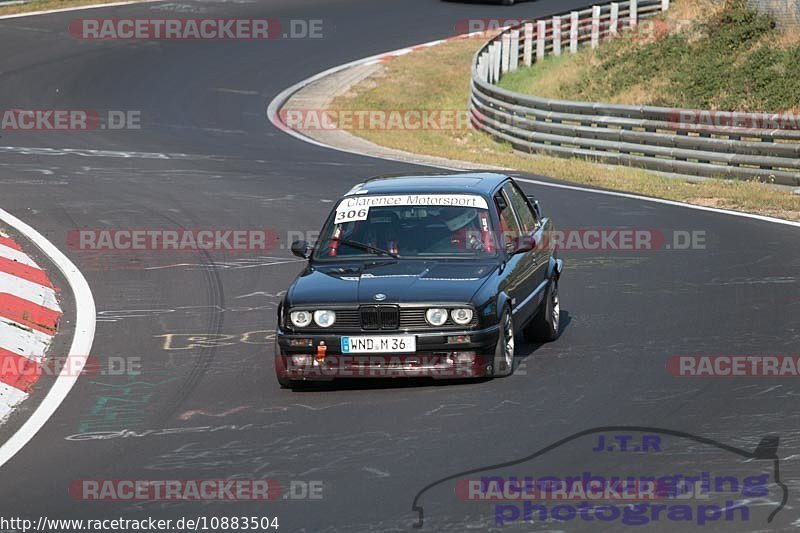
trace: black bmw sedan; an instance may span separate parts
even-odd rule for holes
[[[292,253],[309,261],[305,268],[293,282],[279,306],[275,358],[276,375],[281,386],[292,387],[301,381],[346,378],[429,377],[447,379],[508,376],[515,371],[515,340],[521,331],[533,341],[553,341],[559,334],[559,307],[558,284],[563,265],[548,234],[554,230],[550,219],[543,216],[537,200],[526,196],[509,176],[491,173],[373,178],[354,187],[339,200],[327,220],[314,247],[303,240],[292,243]]]

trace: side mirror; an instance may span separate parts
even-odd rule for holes
[[[540,221],[544,218],[543,217],[540,205],[538,201],[534,196],[531,195],[527,196],[527,197]]]
[[[292,243],[291,248],[292,253],[296,256],[304,259],[308,259],[311,254],[311,248],[308,243],[304,240],[297,240]]]
[[[529,252],[535,249],[537,244],[535,239],[532,233],[527,235],[523,235],[514,240],[511,250],[512,255]]]

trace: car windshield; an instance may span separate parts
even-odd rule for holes
[[[487,203],[482,197],[473,195],[399,195],[395,196],[367,196],[346,198],[340,202],[322,232],[314,256],[315,260],[357,256],[394,256],[403,258],[443,257],[452,258],[476,258],[495,257],[497,250],[492,239],[492,230]]]

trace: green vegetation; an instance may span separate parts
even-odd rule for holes
[[[672,10],[654,20],[644,21],[637,30],[625,32],[595,50],[583,49],[576,54],[547,59],[531,68],[506,75],[499,85],[512,90],[550,98],[736,111],[771,111],[800,110],[800,41],[796,36],[781,34],[770,17],[746,8],[744,0],[728,0],[719,5],[703,0],[677,0]]]
[[[59,9],[89,5],[111,3],[120,0],[32,0],[32,1],[20,4],[16,4],[6,5],[5,2],[0,1],[0,15],[15,14],[33,12],[43,10],[48,10]]]
[[[453,128],[424,130],[404,129],[368,129],[351,131],[355,135],[381,145],[409,152],[516,169],[553,177],[577,183],[708,206],[741,210],[800,221],[800,196],[780,191],[756,182],[728,180],[710,180],[697,183],[667,177],[638,169],[597,164],[578,159],[565,159],[542,156],[523,157],[514,152],[508,144],[495,142],[490,136],[472,129]],[[336,99],[329,107],[338,110],[444,110],[465,109],[469,98],[469,65],[473,55],[482,44],[481,38],[447,43],[396,58],[386,63],[383,71],[353,87],[350,93]]]

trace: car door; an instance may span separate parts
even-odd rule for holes
[[[504,184],[502,190],[517,218],[520,234],[519,241],[536,243],[532,250],[518,254],[519,258],[520,280],[521,291],[517,298],[517,311],[520,316],[518,322],[522,323],[533,317],[544,294],[544,285],[549,256],[546,246],[539,246],[543,241],[543,227],[537,215],[526,197],[514,182],[509,181]]]
[[[518,241],[522,234],[520,223],[508,197],[501,188],[494,194],[494,202],[497,210],[499,222],[499,251],[507,255],[505,264],[502,272],[503,278],[500,288],[508,294],[512,311],[516,322],[520,323],[517,314],[521,308],[520,303],[529,295],[528,284],[528,273],[530,269],[529,259],[523,254],[512,255]]]

